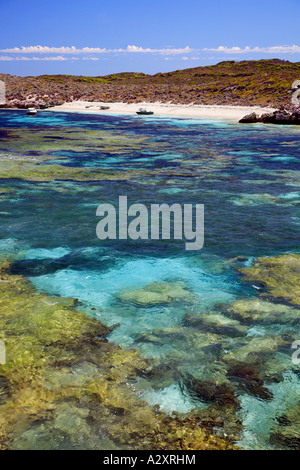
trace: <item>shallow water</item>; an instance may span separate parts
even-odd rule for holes
[[[189,411],[195,407],[203,410],[208,404],[191,394],[182,378],[189,376],[206,380],[226,376],[217,345],[217,339],[212,340],[211,347],[204,349],[198,345],[197,328],[188,322],[188,314],[203,316],[239,299],[251,299],[258,295],[259,287],[243,283],[230,259],[241,256],[238,267],[251,265],[253,258],[299,251],[300,191],[300,131],[298,127],[247,125],[205,120],[106,115],[102,116],[83,114],[41,112],[31,118],[22,112],[2,110],[0,114],[0,154],[14,161],[21,157],[41,159],[40,166],[60,165],[71,168],[108,169],[117,172],[128,170],[127,180],[73,181],[28,181],[3,177],[0,184],[1,254],[15,258],[11,271],[28,277],[38,290],[79,299],[79,308],[110,326],[117,325],[109,336],[109,340],[126,348],[137,348],[154,366],[169,365],[176,373],[165,384],[162,376],[160,387],[152,378],[142,378],[136,385],[140,388],[142,397],[152,405],[157,404],[168,413]],[[127,195],[129,204],[141,203],[149,207],[151,203],[205,204],[205,242],[202,251],[186,251],[182,240],[99,240],[96,236],[96,207],[102,203],[118,204],[118,195]],[[264,384],[273,394],[272,400],[264,400],[238,388],[236,392],[242,405],[240,415],[245,427],[240,443],[243,448],[270,448],[269,431],[280,409],[299,399],[299,376],[289,361],[290,352],[287,348],[277,362],[286,362],[284,379],[278,383]],[[163,282],[178,284],[191,295],[182,300],[152,303],[124,302],[121,294]],[[299,334],[296,325],[248,325],[247,337],[290,333]],[[239,343],[240,339],[224,334],[221,339],[225,351]],[[121,139],[113,146],[104,148],[100,141],[108,135]]]

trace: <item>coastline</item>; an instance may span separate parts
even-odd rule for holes
[[[176,104],[157,102],[151,103],[147,102],[133,103],[111,102],[113,103],[103,102],[74,101],[65,103],[61,105],[48,108],[49,111],[74,112],[85,112],[99,114],[126,114],[135,115],[139,108],[145,108],[154,112],[154,117],[163,116],[183,117],[204,118],[213,118],[238,121],[248,114],[252,113],[261,114],[275,111],[276,108],[272,108],[253,106],[240,106],[218,105],[212,105]],[[110,109],[105,110],[101,110],[99,106],[109,106]]]

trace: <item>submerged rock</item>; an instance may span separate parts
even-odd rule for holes
[[[283,324],[288,323],[295,323],[299,322],[300,314],[300,310],[296,308],[283,304],[275,303],[258,298],[249,300],[248,299],[236,301],[237,302],[232,303],[228,309],[228,313],[232,316],[250,325],[257,322],[260,323],[266,323],[270,324],[275,323]]]
[[[246,391],[252,395],[262,399],[271,399],[273,395],[264,385],[264,381],[261,375],[260,368],[257,364],[248,364],[242,363],[240,364],[236,364],[230,367],[227,374],[230,379],[231,380],[238,385],[239,388]]]
[[[211,313],[200,315],[186,315],[185,320],[188,325],[203,330],[222,335],[236,337],[245,335],[248,329],[248,328],[244,326],[238,321],[222,314],[217,312],[211,312]]]
[[[125,351],[104,339],[110,330],[98,321],[75,309],[70,302],[57,298],[53,299],[35,291],[23,277],[7,274],[8,262],[0,265],[0,339],[6,343],[7,363],[0,365],[0,449],[105,449],[109,448],[171,450],[233,449],[234,445],[224,438],[212,435],[212,430],[200,425],[195,419],[168,417],[139,398],[136,387],[131,384],[149,364],[140,357],[138,351],[132,350]]]
[[[242,427],[242,422],[237,412],[237,408],[235,404],[227,404],[227,406],[211,404],[208,408],[201,410],[194,411],[195,418],[199,426],[203,426],[212,432],[219,434],[225,434],[230,440],[237,441],[241,438],[243,426]],[[191,413],[192,417],[194,415]]]
[[[263,376],[266,383],[278,383],[284,380],[284,373],[287,371],[293,371],[297,374],[299,367],[297,364],[293,364],[291,360],[291,352],[288,348],[286,351],[278,351],[273,357],[269,358],[262,364],[260,366],[261,375]]]
[[[183,345],[186,347],[187,351],[202,349],[207,348],[212,346],[216,346],[220,345],[223,341],[222,337],[219,335],[211,333],[200,332],[193,328],[181,326],[176,327],[170,327],[166,328],[154,329],[152,332],[153,337],[160,339],[162,339],[169,344],[173,345],[177,349],[182,352]]]
[[[283,414],[277,418],[276,422],[271,430],[271,442],[277,445],[283,445],[290,448],[294,450],[300,450],[300,401],[298,403],[292,406]]]
[[[237,270],[244,275],[243,280],[250,282],[258,282],[265,285],[269,294],[273,297],[295,305],[300,305],[300,255],[296,254],[288,254],[278,256],[258,258],[251,267],[243,268]],[[260,295],[266,295],[265,293]]]
[[[155,282],[139,289],[129,289],[123,292],[116,295],[118,299],[124,302],[130,302],[142,306],[148,306],[182,301],[189,302],[193,301],[193,296],[181,283],[165,282]]]
[[[180,372],[172,365],[162,363],[156,366],[154,366],[142,372],[141,377],[151,381],[151,387],[154,389],[159,389],[164,388],[170,386],[180,378]]]
[[[249,258],[241,255],[239,255],[235,257],[230,259],[225,262],[227,265],[235,269],[236,269],[242,266],[247,262],[249,261]]]
[[[279,348],[284,347],[290,347],[293,338],[284,338],[280,336],[269,336],[263,336],[246,338],[241,341],[240,344],[236,344],[231,350],[224,354],[222,358],[226,363],[233,365],[237,362],[248,363],[258,363],[262,360],[263,356],[276,352]]]
[[[190,375],[188,375],[185,380],[185,384],[190,393],[195,396],[202,401],[207,402],[212,402],[217,405],[222,406],[233,405],[239,407],[238,401],[235,395],[235,388],[231,384],[227,383],[218,383],[211,381],[204,381],[196,379]]]

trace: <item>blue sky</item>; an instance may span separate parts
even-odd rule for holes
[[[48,2],[41,0],[0,0],[0,72],[21,75],[55,74],[59,73],[96,76],[125,71],[155,73],[212,64],[225,60],[242,60],[247,59],[278,58],[296,62],[300,61],[300,37],[299,32],[300,0],[226,0],[215,2],[207,0],[150,0],[52,0]]]

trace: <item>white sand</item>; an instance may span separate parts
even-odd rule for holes
[[[130,104],[118,102],[110,103],[80,101],[75,101],[54,107],[48,109],[51,111],[84,112],[102,114],[128,114],[135,115],[139,108],[145,108],[148,110],[153,111],[155,116],[165,116],[203,118],[213,118],[231,120],[237,121],[246,115],[254,112],[260,115],[264,113],[275,111],[275,108],[270,108],[235,106],[207,105],[182,105],[158,102],[152,103],[138,103]],[[99,106],[110,106],[109,110],[101,110]]]

